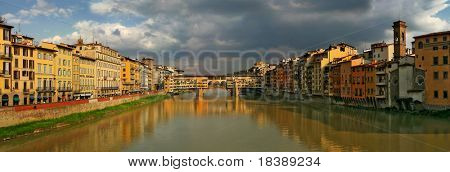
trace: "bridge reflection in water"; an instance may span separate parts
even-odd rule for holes
[[[308,102],[291,104],[237,99],[228,96],[226,91],[218,89],[205,90],[203,99],[197,100],[187,93],[171,99],[98,121],[41,135],[0,143],[0,151],[450,151],[450,120],[440,119],[402,114],[392,114],[327,105],[316,102]]]

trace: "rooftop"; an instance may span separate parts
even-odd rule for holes
[[[447,35],[449,35],[450,33],[450,31],[444,31],[442,32],[437,32],[421,35],[413,37],[416,39],[419,38],[434,36]]]

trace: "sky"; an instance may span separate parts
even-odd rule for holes
[[[16,27],[16,31],[34,38],[38,41],[61,42],[72,44],[81,37],[87,42],[97,41],[118,50],[122,54],[133,58],[138,56],[147,55],[156,58],[161,64],[174,65],[190,73],[200,73],[221,74],[244,69],[256,61],[261,60],[273,63],[293,53],[300,54],[308,50],[327,47],[331,44],[345,42],[354,46],[361,52],[373,43],[384,41],[392,43],[392,23],[400,19],[408,23],[408,42],[413,41],[413,36],[433,32],[450,30],[450,15],[449,2],[445,0],[290,0],[13,0],[0,0],[0,15],[6,18],[8,23]],[[270,55],[272,51],[277,53]]]

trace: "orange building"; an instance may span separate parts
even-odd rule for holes
[[[368,98],[368,100],[375,100],[376,92],[376,65],[374,64],[367,64],[364,69],[365,70],[366,82],[366,98]]]
[[[445,32],[440,32],[427,34],[414,37],[414,50],[416,55],[415,64],[416,68],[425,70],[425,96],[424,100],[425,104],[433,106],[444,107],[449,107],[450,105],[449,90],[450,92],[450,80],[448,76],[450,71],[449,56],[450,52],[448,47],[450,44],[450,30]],[[416,79],[418,83],[420,79]]]
[[[333,62],[330,66],[330,78],[329,80],[332,88],[331,89],[331,94],[336,98],[340,98],[341,96],[341,76],[340,72],[341,64],[337,62]]]
[[[366,97],[365,78],[365,73],[364,68],[365,70],[365,66],[364,64],[360,64],[358,65],[352,66],[352,85],[351,83],[352,91],[352,98],[357,99],[362,99]]]
[[[344,100],[348,100],[356,97],[355,95],[357,94],[354,88],[355,87],[354,82],[356,78],[355,77],[360,75],[356,74],[353,74],[353,67],[356,66],[363,64],[364,60],[363,56],[356,55],[355,56],[345,57],[349,59],[346,59],[340,63],[340,69],[341,79],[340,83],[341,91],[341,96]]]
[[[352,78],[352,63],[350,59],[349,61],[345,61],[341,63],[340,64],[340,76],[341,74],[340,81],[340,86],[341,90],[340,93],[342,98],[345,99],[350,99],[352,96],[352,84],[351,86]]]

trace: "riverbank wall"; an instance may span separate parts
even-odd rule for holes
[[[26,106],[21,106],[4,108],[0,109],[0,128],[4,127],[13,126],[18,124],[49,119],[60,118],[72,114],[85,112],[102,109],[134,101],[152,95],[163,94],[161,93],[146,93],[142,94],[138,94],[126,95],[104,98],[100,98],[87,100],[80,100],[67,102],[63,102],[47,104],[42,104]]]
[[[386,109],[391,110],[391,109],[400,111],[409,112],[416,112],[431,111],[429,112],[446,110],[446,108],[439,108],[441,109],[433,108],[428,108],[423,104],[419,102],[415,102],[411,99],[399,99],[396,101],[389,103],[385,101],[380,101],[374,98],[363,98],[359,99],[353,98],[331,97],[327,96],[311,95],[306,95],[284,92],[278,93],[280,92],[265,92],[263,96],[265,100],[269,100],[295,101],[305,102],[312,101],[316,101],[329,104],[336,105],[351,107],[356,107],[360,108],[373,109],[385,110]]]

